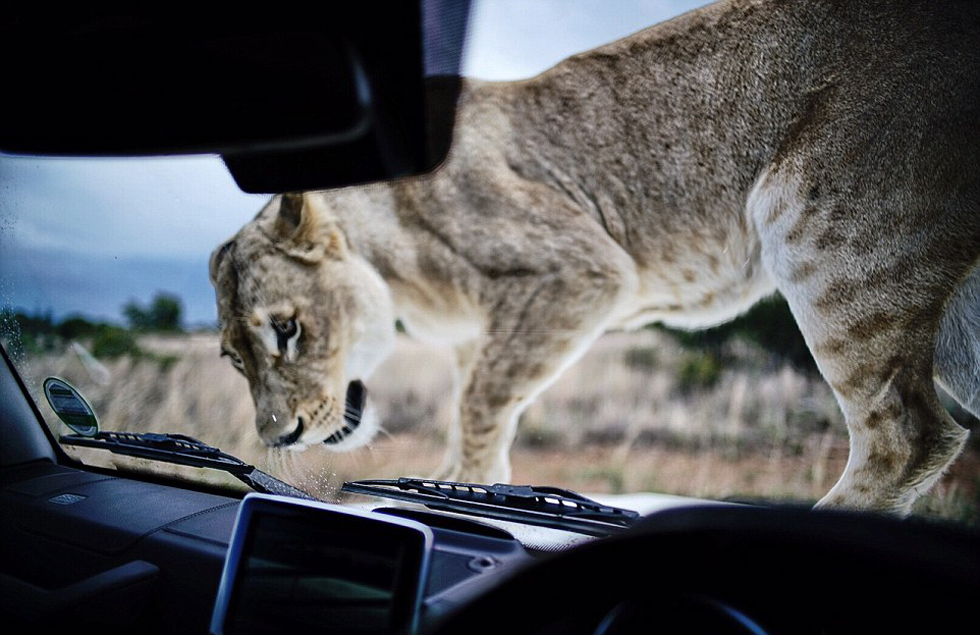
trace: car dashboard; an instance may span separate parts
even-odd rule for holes
[[[103,632],[208,632],[241,501],[235,498],[83,470],[43,461],[0,471],[0,503],[5,511],[0,527],[4,540],[0,549],[3,612],[14,619],[15,632],[46,632],[59,626],[84,624]],[[419,608],[422,625],[427,626],[475,592],[488,580],[535,558],[512,535],[491,525],[409,508],[381,508],[374,512],[346,512],[343,507],[329,506],[337,510],[320,524],[343,521],[347,514],[360,514],[376,525],[394,517],[427,529],[433,539],[427,550],[426,574]],[[332,542],[363,533],[365,528],[340,528]],[[265,497],[275,501],[288,508],[289,498]]]
[[[369,559],[392,553],[391,541],[349,523],[345,515],[383,524],[391,521],[422,528],[429,537],[424,560],[403,559],[409,577],[422,575],[415,625],[359,631],[360,619],[349,630],[333,628],[322,632],[412,632],[633,633],[657,624],[665,631],[740,633],[841,633],[883,629],[898,632],[949,625],[967,617],[980,593],[980,541],[976,535],[949,527],[870,516],[736,506],[679,507],[648,516],[636,527],[613,537],[590,540],[554,553],[528,549],[505,530],[457,516],[404,507],[381,507],[369,512],[276,497],[248,495],[245,501],[319,507],[335,516],[319,516],[319,527],[334,532],[333,546],[356,538]],[[320,622],[264,622],[254,615],[228,629],[218,617],[228,578],[237,523],[245,504],[241,499],[42,461],[0,470],[0,503],[5,511],[0,522],[0,603],[13,632],[48,632],[68,626],[92,628],[104,633],[314,632]],[[275,539],[284,552],[317,534],[294,528]],[[326,542],[310,541],[307,574]],[[311,615],[316,617],[329,602],[320,599]],[[285,607],[279,601],[264,604],[281,613]],[[401,577],[391,591],[407,585]]]

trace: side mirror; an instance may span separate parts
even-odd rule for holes
[[[73,431],[78,434],[85,437],[95,437],[99,431],[99,424],[94,411],[78,390],[66,381],[56,377],[48,377],[43,384],[44,393],[49,404],[59,419]]]

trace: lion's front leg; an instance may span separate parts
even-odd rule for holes
[[[459,355],[462,379],[458,393],[458,420],[448,436],[450,444],[446,460],[439,475],[447,480],[482,483],[509,482],[511,475],[509,452],[516,433],[518,420],[522,411],[601,335],[626,292],[632,291],[634,278],[622,268],[597,258],[589,263],[587,272],[564,269],[560,274],[550,273],[532,280],[522,277],[497,282],[494,294],[497,299],[482,338]]]
[[[481,352],[481,340],[457,344],[454,348],[455,358],[454,395],[453,393],[454,418],[447,431],[447,450],[441,466],[432,475],[433,479],[446,481],[462,481],[462,441],[460,419],[460,407],[463,392],[469,382],[473,367]]]

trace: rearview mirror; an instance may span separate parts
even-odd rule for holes
[[[6,96],[0,121],[0,150],[11,153],[80,156],[122,156],[197,153],[221,153],[239,186],[247,192],[268,193],[348,185],[426,172],[440,163],[448,149],[454,109],[444,107],[447,97],[454,106],[458,90],[458,68],[469,3],[450,0],[387,1],[363,0],[357,3],[324,3],[321,7],[278,13],[267,8],[217,17],[166,13],[158,15],[85,11],[36,15],[17,6],[0,18],[0,49],[9,63],[4,80]],[[425,25],[435,24],[443,57],[440,69],[425,68]],[[428,69],[450,77],[424,79]],[[456,46],[446,57],[446,41]]]

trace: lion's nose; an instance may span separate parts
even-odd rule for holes
[[[272,443],[273,447],[285,447],[294,444],[302,435],[304,429],[304,425],[302,417],[298,417],[298,423],[296,429],[291,433],[282,436]]]

